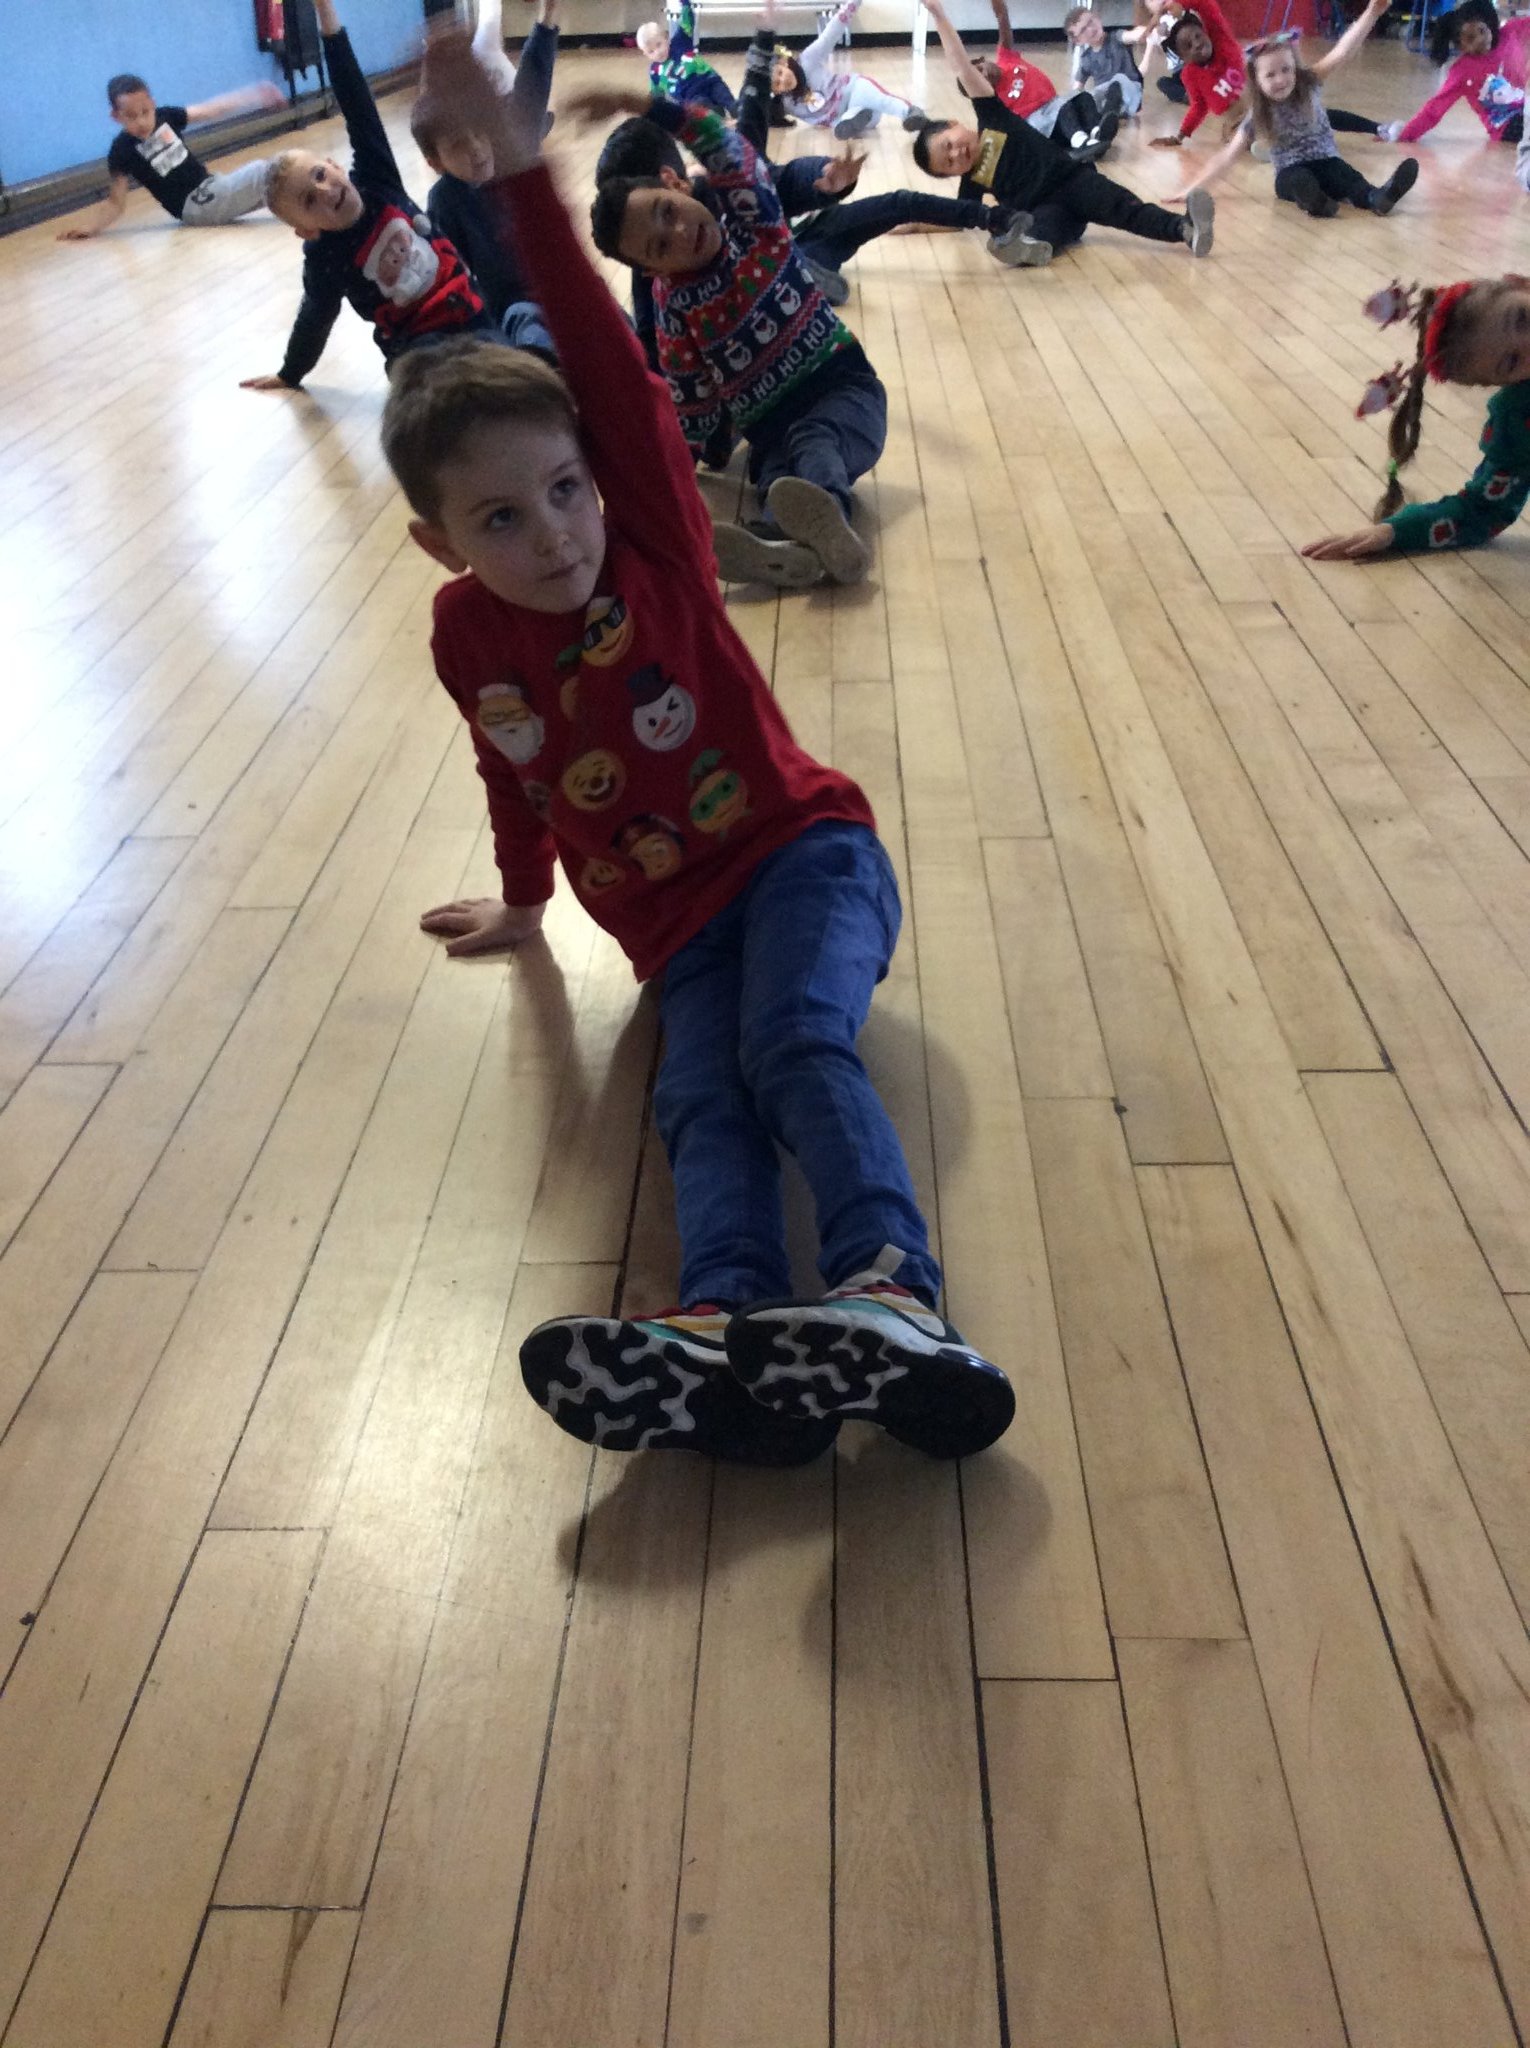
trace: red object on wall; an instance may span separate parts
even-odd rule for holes
[[[1275,34],[1284,28],[1299,27],[1306,35],[1317,35],[1318,29],[1315,0],[1292,0],[1288,8],[1287,0],[1220,0],[1233,34],[1245,45],[1265,35]],[[1187,5],[1193,12],[1194,0],[1187,0]]]
[[[254,0],[257,42],[260,49],[269,52],[282,50],[285,42],[284,0]]]

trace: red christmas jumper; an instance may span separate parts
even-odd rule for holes
[[[1189,105],[1178,132],[1182,138],[1190,136],[1210,114],[1226,114],[1242,96],[1246,81],[1243,50],[1216,0],[1194,0],[1192,10],[1202,23],[1214,49],[1211,61],[1204,65],[1182,64],[1179,75],[1187,90]]]

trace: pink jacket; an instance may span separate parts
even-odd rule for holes
[[[1481,55],[1457,57],[1448,68],[1441,86],[1400,131],[1399,141],[1412,142],[1434,127],[1453,103],[1470,93],[1472,108],[1491,138],[1497,139],[1497,128],[1490,108],[1484,106],[1479,95],[1487,80],[1496,74],[1504,77],[1513,85],[1524,89],[1530,64],[1530,16],[1522,16],[1504,22],[1497,47]]]

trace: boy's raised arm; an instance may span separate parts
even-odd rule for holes
[[[994,89],[986,77],[976,68],[939,0],[926,0],[927,9],[935,25],[944,51],[971,98],[995,97]]]
[[[346,125],[353,158],[353,175],[361,183],[402,185],[398,166],[368,83],[339,18],[335,0],[316,0],[316,13],[325,44],[325,55],[333,91]]]

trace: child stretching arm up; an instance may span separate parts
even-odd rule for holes
[[[559,860],[583,906],[626,949],[640,978],[660,975],[664,1050],[653,1107],[672,1167],[682,1260],[677,1310],[635,1319],[576,1313],[539,1325],[521,1345],[521,1374],[532,1397],[566,1433],[613,1450],[677,1448],[756,1465],[799,1465],[827,1450],[848,1411],[935,1457],[970,1456],[1005,1431],[1015,1406],[1005,1375],[966,1345],[936,1305],[941,1280],[896,1132],[855,1047],[901,918],[893,871],[860,788],[801,750],[723,606],[712,572],[709,526],[670,401],[585,252],[512,99],[492,101],[461,35],[432,45],[424,64],[428,117],[490,132],[521,265],[550,323],[563,375],[516,353],[461,339],[405,358],[389,395],[383,446],[414,510],[414,538],[457,576],[437,596],[434,653],[442,680],[470,725],[494,825],[506,900],[427,914],[428,930],[477,929],[508,946],[534,929]],[[780,1198],[777,1142],[799,1159],[821,1218],[821,1297],[792,1300]]]
[[[1530,496],[1530,284],[1517,277],[1459,283],[1414,297],[1396,285],[1372,298],[1366,310],[1383,326],[1407,318],[1415,326],[1419,340],[1414,365],[1404,374],[1401,365],[1372,381],[1358,409],[1362,414],[1397,405],[1389,433],[1388,484],[1371,526],[1306,544],[1301,553],[1317,560],[1365,560],[1389,552],[1417,552],[1478,546],[1495,538],[1517,519]],[[1406,504],[1398,473],[1418,449],[1427,379],[1499,387],[1489,401],[1481,445],[1483,462],[1458,492],[1427,505]]]

